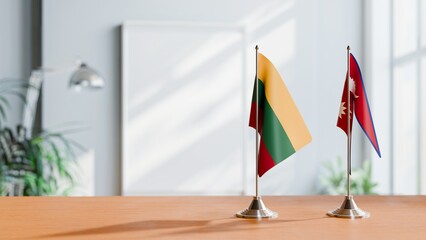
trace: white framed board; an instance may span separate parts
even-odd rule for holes
[[[122,27],[122,137],[122,195],[235,195],[244,193],[245,165],[245,141],[244,132],[248,122],[247,109],[249,104],[246,99],[246,43],[244,27],[204,23],[125,22]]]

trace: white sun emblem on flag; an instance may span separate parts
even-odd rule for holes
[[[343,105],[345,105],[345,102],[341,102],[341,104],[339,114],[339,118],[341,118],[343,117],[341,116],[346,114],[345,111],[347,108]],[[348,111],[350,112],[351,115],[352,113],[352,111]],[[352,117],[350,116],[349,116],[350,118]]]
[[[345,102],[341,102],[340,110],[339,114],[339,118],[342,118],[342,115],[345,115],[346,106],[345,108],[344,104],[345,106]]]

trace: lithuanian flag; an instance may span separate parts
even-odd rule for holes
[[[305,145],[309,143],[312,139],[310,133],[287,88],[275,67],[265,56],[259,53],[258,56],[258,77],[254,87],[250,117],[249,126],[256,128],[256,104],[258,104],[258,118],[259,133],[261,137],[259,148],[258,173],[260,177],[271,168],[290,156]],[[258,103],[256,101],[256,84],[259,84],[258,97]]]

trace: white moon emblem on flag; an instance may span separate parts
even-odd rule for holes
[[[356,86],[355,82],[353,78],[349,77],[349,88],[350,92],[352,92],[355,98],[357,98],[359,97],[355,94]]]

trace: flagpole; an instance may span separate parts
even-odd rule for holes
[[[350,112],[351,106],[350,91],[350,47],[348,44],[347,49],[347,99],[348,107],[347,128],[347,195],[349,198],[350,194],[350,185],[351,165],[351,117]]]
[[[347,193],[343,202],[340,207],[333,210],[327,212],[327,215],[332,217],[347,218],[355,219],[356,218],[367,218],[371,215],[368,212],[364,211],[358,207],[352,195],[350,195],[350,187],[351,165],[351,127],[352,119],[350,118],[351,100],[351,91],[350,87],[351,83],[350,72],[350,46],[347,46],[347,77],[346,81],[347,93],[347,120]]]
[[[259,114],[258,115],[259,104],[259,92],[258,73],[258,50],[259,48],[257,44],[255,48],[256,52],[256,71],[255,75],[256,95],[256,174],[255,172],[256,179],[256,183],[255,185],[256,189],[255,191],[256,195],[255,195],[257,199],[259,197],[258,188],[259,175],[258,175],[259,155],[259,131],[258,120]]]
[[[256,106],[255,110],[256,118],[256,148],[256,170],[255,177],[256,175],[255,186],[256,190],[255,195],[252,200],[248,208],[242,211],[236,213],[235,217],[244,218],[254,218],[258,219],[267,218],[275,218],[279,215],[277,213],[272,211],[266,207],[261,198],[259,194],[258,188],[259,178],[258,170],[259,166],[259,124],[259,91],[258,68],[258,52],[259,48],[257,44],[255,47],[256,53],[256,63],[255,84]]]

